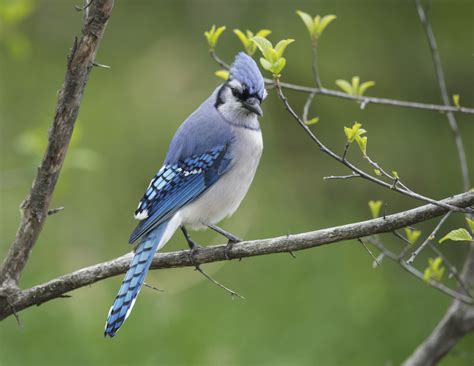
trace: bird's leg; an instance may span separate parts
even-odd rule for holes
[[[210,281],[219,287],[230,293],[232,297],[238,297],[244,299],[246,299],[238,293],[230,289],[219,282],[213,278],[202,269],[199,264],[196,263],[195,257],[194,257],[200,246],[200,245],[193,241],[184,226],[181,226],[181,229],[190,249],[190,255],[191,261],[195,267],[195,269],[199,272]],[[230,243],[230,238],[229,241]]]
[[[199,266],[197,263],[196,265],[195,256],[200,246],[200,245],[193,241],[184,226],[181,226],[181,229],[185,238],[190,249],[190,257],[192,262],[194,266],[195,266],[197,270]]]
[[[241,239],[230,233],[217,226],[212,224],[208,224],[207,226],[211,229],[222,235],[228,239],[228,242],[226,248],[224,249],[224,253],[227,260],[230,260],[229,256],[229,252],[230,252],[232,248],[234,243],[237,243],[242,241]]]

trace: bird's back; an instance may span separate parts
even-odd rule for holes
[[[172,140],[165,160],[165,164],[173,164],[183,160],[191,156],[205,153],[217,146],[231,142],[234,136],[232,128],[217,110],[214,105],[219,86],[208,99],[201,104],[181,125],[176,132]]]

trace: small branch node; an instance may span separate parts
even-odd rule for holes
[[[64,210],[66,208],[62,207],[56,207],[58,208],[54,208],[47,211],[49,212],[47,213],[49,216],[55,214]]]

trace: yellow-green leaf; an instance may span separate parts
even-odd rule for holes
[[[357,95],[359,90],[360,81],[360,77],[358,76],[354,76],[351,81],[352,95]]]
[[[256,34],[256,36],[265,38],[272,33],[272,31],[267,29],[261,29],[263,30],[259,30]],[[249,37],[250,38],[254,37],[253,36],[253,35]]]
[[[213,46],[215,47],[220,36],[224,31],[227,28],[224,26],[218,27],[215,33],[212,38]]]
[[[467,223],[470,228],[471,231],[474,232],[474,220],[471,219],[466,217],[466,219]]]
[[[459,94],[455,94],[451,97],[453,98],[453,102],[456,107],[460,107],[460,98]]]
[[[379,200],[373,201],[375,200],[370,200],[368,203],[372,216],[375,219],[379,217],[380,211],[383,204],[383,201]]]
[[[405,232],[407,240],[412,244],[415,244],[419,238],[421,234],[421,231],[419,230],[413,229],[413,230],[409,228],[405,228]]]
[[[225,70],[219,70],[215,72],[215,74],[216,76],[225,80],[227,80],[229,76],[229,71]]]
[[[274,75],[279,75],[283,68],[285,67],[286,63],[286,59],[282,57],[272,65],[272,69],[271,70]]]
[[[382,174],[380,170],[378,169],[374,169],[374,173],[378,176],[382,176]]]
[[[374,86],[375,84],[375,82],[373,81],[366,81],[361,84],[358,91],[357,92],[358,95],[363,96],[366,90]]]
[[[351,143],[355,140],[357,136],[360,136],[367,132],[366,130],[361,128],[362,124],[355,122],[353,126],[351,128],[345,127],[344,126],[344,131],[347,138],[347,142]]]
[[[367,142],[368,138],[365,136],[356,135],[356,141],[359,146],[360,149],[364,156],[365,154],[366,156]]]
[[[318,37],[323,33],[325,29],[332,21],[336,19],[336,16],[334,15],[327,15],[323,17],[322,17],[321,21],[317,30],[317,35]]]
[[[205,32],[204,34],[207,40],[210,49],[214,49],[217,43],[219,38],[222,33],[226,28],[225,26],[222,26],[216,29],[216,25],[213,25],[210,30]]]
[[[459,228],[451,231],[438,241],[440,242],[438,243],[442,243],[447,240],[458,241],[471,241],[473,240],[470,234],[467,230],[463,228]]]
[[[296,14],[299,15],[308,30],[310,37],[313,37],[313,30],[314,32],[313,25],[313,19],[309,14],[304,12],[300,10],[298,10],[297,9]]]
[[[445,269],[442,265],[442,257],[438,257],[434,259],[433,258],[429,258],[428,262],[429,264],[427,268],[426,268],[424,272],[423,279],[427,282],[431,281],[429,280],[434,280],[441,281],[442,278],[445,271]]]
[[[265,70],[271,71],[272,65],[271,63],[264,58],[262,58],[264,57],[260,58],[260,62],[262,66]]]
[[[335,81],[335,84],[342,90],[346,93],[350,95],[354,94],[353,93],[352,89],[352,85],[347,81],[342,79],[339,79]]]
[[[288,45],[295,41],[293,40],[295,39],[285,39],[287,40],[282,40],[277,43],[275,47],[275,49],[277,60],[282,57],[283,53]]]
[[[252,38],[252,40],[257,46],[266,60],[270,61],[270,52],[273,48],[271,42],[269,41],[265,38],[256,36]]]
[[[233,31],[234,33],[239,39],[243,45],[246,50],[250,41],[246,35],[239,29],[234,29]]]
[[[317,124],[319,121],[319,117],[315,117],[311,119],[306,121],[305,122],[306,125],[309,126]]]

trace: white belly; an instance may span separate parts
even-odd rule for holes
[[[261,131],[257,131],[243,128],[235,128],[236,141],[230,152],[233,158],[230,169],[207,191],[202,196],[179,211],[180,220],[182,225],[190,227],[194,229],[204,228],[209,224],[213,224],[218,222],[224,218],[232,215],[239,206],[246,194],[254,177],[259,162],[262,154],[263,146]]]

